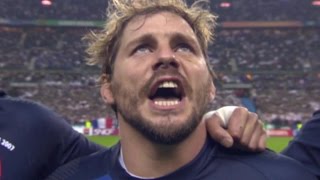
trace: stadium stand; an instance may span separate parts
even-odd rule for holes
[[[267,0],[269,1],[261,0],[214,0],[210,8],[220,16],[220,21],[285,21],[289,20],[314,21],[319,21],[320,20],[318,7],[312,5],[312,0]],[[51,6],[45,6],[40,3],[42,1],[33,1],[17,0],[13,1],[9,0],[2,0],[0,3],[0,17],[4,18],[21,20],[50,19],[79,20],[103,20],[105,17],[105,11],[107,4],[107,0],[90,0],[89,4],[87,0],[54,0]],[[187,1],[192,2],[192,0]]]
[[[294,122],[305,119],[315,110],[320,109],[320,29],[318,25],[320,21],[320,7],[312,5],[312,0],[273,0],[269,1],[257,0],[233,0],[227,1],[217,0],[211,7],[220,17],[221,26],[219,26],[214,44],[210,48],[210,62],[219,77],[217,98],[211,106],[218,107],[225,105],[241,105],[241,99],[250,97],[250,101],[265,120],[270,121],[281,119],[285,121]],[[80,39],[91,30],[97,30],[98,26],[88,26],[75,24],[74,26],[42,25],[43,21],[50,24],[50,20],[81,20],[100,21],[104,19],[104,13],[107,1],[95,0],[88,1],[84,0],[72,0],[68,1],[54,0],[51,6],[42,6],[41,1],[1,0],[0,5],[0,88],[7,90],[9,94],[39,101],[49,106],[74,123],[88,119],[97,119],[113,112],[102,104],[96,82],[99,72],[98,68],[85,65],[85,51],[86,43]],[[227,21],[287,21],[289,20],[301,22],[294,27],[273,26],[269,27],[246,27],[232,28],[223,25]],[[249,85],[249,88],[235,90],[222,88],[228,84],[239,85]],[[29,25],[29,20],[33,20],[38,24]],[[229,3],[229,7],[223,7],[223,3]],[[315,23],[310,25],[309,21]],[[24,25],[26,21],[28,25]]]

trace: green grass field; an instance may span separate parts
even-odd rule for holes
[[[271,149],[277,152],[279,152],[284,149],[287,146],[288,142],[293,138],[283,137],[272,137],[267,140],[267,146]],[[118,140],[119,138],[116,136],[88,136],[88,139],[92,141],[107,147],[114,145]]]

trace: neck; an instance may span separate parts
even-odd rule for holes
[[[170,173],[174,171],[188,163],[194,159],[201,150],[205,142],[206,137],[206,133],[205,126],[203,122],[200,123],[193,133],[184,140],[178,144],[172,145],[162,145],[156,144],[150,141],[124,121],[119,118],[120,127],[121,145],[123,154],[124,162],[128,170],[132,173],[138,176],[147,177],[160,177]]]

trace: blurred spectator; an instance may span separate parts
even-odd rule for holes
[[[304,21],[319,21],[320,8],[312,5],[312,0],[233,0],[216,0],[211,2],[211,9],[219,15],[221,21],[285,21],[289,20]],[[0,0],[0,17],[8,19],[28,20],[47,19],[85,20],[104,20],[105,14],[105,10],[107,6],[107,0],[67,0],[69,1],[61,0],[50,0],[53,4],[49,6],[42,5],[40,0],[29,1],[23,0]],[[228,6],[222,6],[222,3],[228,3]],[[190,0],[187,2],[194,2]]]

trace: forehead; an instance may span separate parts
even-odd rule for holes
[[[158,13],[146,15],[141,15],[133,18],[127,25],[124,30],[123,36],[123,40],[129,40],[141,36],[145,34],[151,34],[165,36],[169,36],[173,34],[180,33],[193,39],[196,40],[196,36],[190,25],[189,25],[187,21],[180,16],[170,12],[158,12]]]

